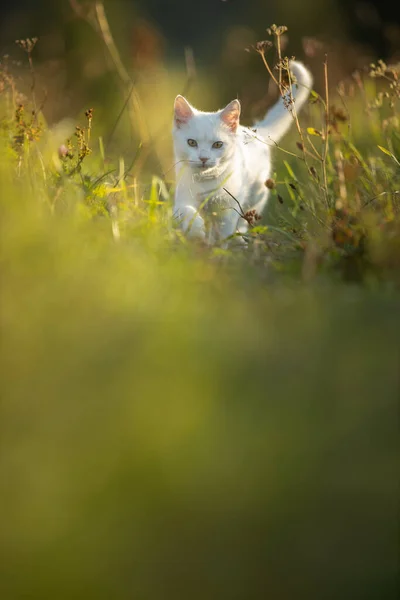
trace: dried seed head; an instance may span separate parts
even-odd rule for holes
[[[288,30],[287,26],[277,26],[275,23],[268,28],[267,29],[268,34],[271,35],[280,36],[287,32]]]
[[[255,46],[255,50],[260,53],[264,53],[274,46],[273,45],[271,41],[267,40],[262,40],[264,41],[258,41]]]
[[[31,54],[39,38],[35,37],[33,38],[29,38],[18,40],[14,42],[23,50],[28,54]]]
[[[255,222],[261,220],[262,216],[257,213],[255,209],[248,210],[243,216],[243,218],[248,222],[249,226],[254,226]]]
[[[275,183],[274,179],[270,178],[265,181],[265,186],[269,189],[274,189],[275,187]]]

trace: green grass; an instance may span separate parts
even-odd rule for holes
[[[72,157],[58,155],[57,149],[68,136],[61,129],[36,131],[37,122],[11,112],[3,122],[0,160],[1,196],[1,477],[0,596],[5,599],[193,599],[312,598],[393,599],[398,581],[398,519],[399,267],[399,129],[395,121],[383,128],[386,106],[363,118],[361,99],[356,99],[354,130],[340,122],[330,133],[325,159],[305,165],[295,144],[292,149],[301,159],[276,151],[276,177],[271,204],[262,227],[252,231],[247,251],[211,249],[187,242],[171,221],[170,182],[138,172],[131,179],[118,155],[107,165],[98,140],[86,125],[73,140]],[[324,152],[325,142],[316,134],[316,152]],[[314,107],[312,127],[325,98]]]

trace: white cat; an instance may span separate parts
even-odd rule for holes
[[[240,105],[239,100],[234,100],[223,109],[212,113],[198,111],[183,97],[179,95],[175,98],[173,135],[176,165],[176,184],[174,214],[187,234],[214,243],[225,240],[237,232],[246,233],[249,223],[240,216],[241,208],[245,212],[254,208],[259,215],[266,205],[269,191],[265,184],[271,173],[271,149],[287,131],[293,122],[292,106],[281,98],[271,109],[263,120],[255,124],[256,133],[252,130],[239,125]],[[296,79],[291,92],[297,114],[308,98],[313,81],[310,73],[302,63],[292,61],[289,67]],[[207,229],[204,218],[208,213],[212,226]]]

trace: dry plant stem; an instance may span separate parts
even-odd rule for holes
[[[308,166],[303,135],[295,108],[294,98],[292,92],[292,83],[290,73],[288,70],[289,80],[291,102],[291,106],[293,107],[292,115],[293,114],[297,129],[299,133],[300,137],[302,141],[302,146],[303,158],[293,153],[282,148],[273,140],[275,145],[280,149],[286,153],[291,155],[303,161]],[[280,65],[279,72],[279,82],[275,77],[265,57],[264,51],[258,51],[269,74],[274,82],[278,87],[280,93],[283,98],[284,96],[284,92],[282,88],[281,78],[282,76],[282,68]]]
[[[239,213],[242,218],[244,218],[245,213],[239,201],[224,187],[223,188],[223,189],[238,205],[241,212]],[[236,210],[235,208],[234,210]],[[236,212],[238,212],[237,210]]]
[[[289,67],[287,71],[288,72],[289,84],[290,95],[291,107],[291,112],[295,122],[301,141],[302,145],[303,159],[308,169],[309,167],[306,156],[304,138],[303,134],[298,117],[292,90],[292,80],[290,71]]]
[[[282,73],[281,60],[282,62],[281,50],[280,35],[278,34],[276,35],[277,47],[278,56],[279,66],[279,89],[281,89],[282,83]]]
[[[102,37],[112,59],[115,67],[120,77],[125,84],[131,84],[131,79],[121,60],[120,56],[115,44],[104,9],[103,3],[98,1],[95,4],[96,17],[102,34]]]
[[[149,135],[147,127],[144,120],[141,102],[139,94],[132,80],[123,64],[110,29],[104,7],[103,2],[97,1],[94,4],[94,11],[92,6],[88,9],[84,9],[77,0],[69,0],[72,9],[78,17],[86,21],[93,28],[103,41],[107,49],[116,71],[120,78],[124,88],[129,86],[132,90],[129,95],[132,100],[132,108],[129,112],[132,128],[138,127],[139,135],[143,143],[149,142]]]
[[[383,196],[385,196],[391,194],[394,196],[400,195],[400,190],[395,190],[392,192],[384,191],[371,198],[365,202],[362,206],[363,209],[375,200]]]
[[[34,120],[36,123],[38,117],[37,112],[36,95],[35,91],[36,85],[35,71],[34,69],[32,57],[31,52],[28,52],[28,58],[29,66],[31,77],[31,93],[33,108],[33,114]]]
[[[279,145],[276,141],[269,137],[270,140],[274,143],[275,147],[286,154],[290,156],[292,156],[304,162],[304,158],[303,157],[296,154],[295,153],[285,149],[280,146]],[[263,144],[264,143],[267,144],[267,142],[263,140],[261,140]],[[259,139],[261,138],[256,138]]]
[[[113,137],[120,121],[131,99],[134,87],[132,84],[132,86],[117,117],[109,134],[105,145],[107,149],[110,144]]]
[[[149,139],[149,134],[144,120],[140,97],[131,78],[125,68],[122,62],[117,48],[109,27],[108,21],[105,12],[103,2],[96,2],[95,7],[98,25],[104,42],[108,50],[117,72],[119,75],[123,83],[131,88],[131,97],[134,111],[136,115],[140,138],[145,145]]]
[[[329,207],[328,187],[327,174],[327,167],[326,163],[329,147],[329,101],[328,78],[328,61],[327,54],[325,54],[324,67],[325,100],[325,137],[324,144],[322,152],[322,159],[321,163],[324,185],[324,190],[325,202],[328,209]]]
[[[310,136],[307,135],[307,139],[310,145],[315,153],[315,156],[314,156],[308,151],[306,151],[307,153],[308,154],[316,160],[320,161],[322,160],[322,156],[321,155],[316,148],[311,139]]]
[[[45,89],[43,98],[41,102],[37,108],[37,115],[39,116],[41,113],[47,101],[48,95],[47,89],[46,91]]]
[[[265,52],[263,51],[259,51],[259,53],[261,56],[264,64],[269,74],[274,82],[278,87],[280,90],[281,88],[279,82],[276,78],[269,66],[269,65],[265,57]]]

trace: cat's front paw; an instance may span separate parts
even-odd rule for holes
[[[188,237],[197,239],[204,240],[206,236],[204,220],[203,219],[195,208],[189,205],[187,205],[178,209],[175,214],[176,217],[181,224],[182,229]]]

